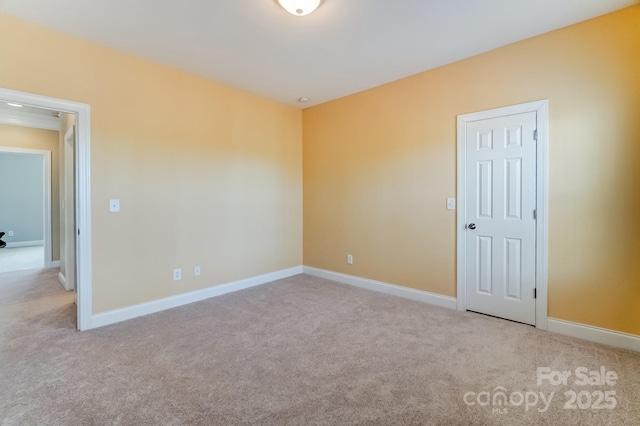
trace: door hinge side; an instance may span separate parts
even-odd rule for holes
[[[534,209],[533,212],[533,219],[536,220],[537,220],[537,209]]]
[[[537,299],[537,290],[538,289],[534,288],[533,293],[534,299]]]
[[[535,131],[534,129],[533,136],[534,140],[537,141],[538,139],[538,133],[537,128]]]

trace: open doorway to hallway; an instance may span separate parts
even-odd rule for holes
[[[0,249],[0,273],[33,269],[59,268],[57,276],[64,289],[75,292],[75,187],[75,114],[0,100],[0,233],[4,233],[4,247]]]
[[[73,160],[67,162],[73,169],[73,202],[63,204],[63,208],[58,207],[58,212],[65,211],[67,215],[73,214],[73,224],[60,233],[61,239],[67,237],[74,242],[73,254],[75,278],[77,329],[84,330],[93,328],[91,284],[91,178],[90,145],[90,108],[88,104],[3,88],[0,88],[0,103],[19,105],[17,108],[31,107],[47,111],[60,113],[58,118],[62,120],[62,116],[75,117],[75,123],[71,122],[69,126],[74,126],[74,145]],[[61,135],[66,135],[68,129],[63,130],[62,125],[59,129]],[[60,254],[60,264],[61,270],[64,260]],[[62,253],[63,244],[58,244],[58,248]],[[65,285],[69,286],[65,277]],[[62,222],[59,217],[60,227]],[[60,139],[61,144],[65,141]]]

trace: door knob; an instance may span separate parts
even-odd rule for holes
[[[471,223],[467,226],[469,227],[467,228],[472,230],[476,229],[476,224],[472,223]]]

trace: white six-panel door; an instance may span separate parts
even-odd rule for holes
[[[536,207],[536,142],[533,134],[536,129],[536,112],[528,112],[466,123],[466,188],[464,237],[466,241],[466,309],[534,325],[536,321],[536,310],[534,293],[536,280],[536,221],[534,216]]]

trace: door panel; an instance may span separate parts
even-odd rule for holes
[[[505,160],[505,183],[506,187],[505,192],[505,219],[510,220],[521,220],[522,202],[522,180],[521,169],[522,161],[519,157]]]
[[[505,267],[505,275],[504,277],[506,292],[505,296],[513,299],[520,300],[521,298],[522,282],[522,260],[521,256],[522,240],[513,238],[505,238],[505,257],[504,261]]]
[[[478,189],[478,200],[477,204],[478,210],[477,217],[492,218],[493,214],[493,161],[480,161],[477,163],[478,175],[478,181],[477,185]]]
[[[534,137],[536,126],[536,112],[531,112],[466,123],[466,177],[466,224],[474,223],[475,229],[465,228],[467,251],[466,255],[467,309],[530,324],[535,324],[535,268],[536,226],[534,215],[536,204],[536,143]]]
[[[493,243],[491,237],[481,236],[477,238],[477,277],[476,275],[477,283],[477,292],[492,295],[492,263],[493,265],[492,252]]]

